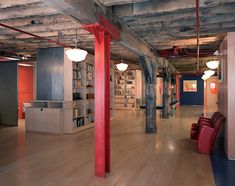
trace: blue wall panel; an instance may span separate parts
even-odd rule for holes
[[[64,98],[64,49],[62,48],[46,48],[44,49],[38,49],[37,56],[37,99],[40,100],[63,100]]]
[[[15,62],[0,62],[0,124],[15,126],[19,125],[18,124],[18,79],[18,70],[17,63]]]
[[[180,104],[183,105],[203,105],[204,103],[204,82],[201,78],[201,76],[189,76],[183,75],[185,76],[182,76],[180,84]],[[197,80],[197,92],[183,92],[183,81],[186,80]]]

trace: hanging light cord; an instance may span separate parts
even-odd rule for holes
[[[200,43],[199,44],[200,40],[200,23],[199,8],[199,0],[196,0],[196,24],[197,40],[197,72],[199,72],[199,65],[200,49],[199,45]]]

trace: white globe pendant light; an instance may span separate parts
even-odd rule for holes
[[[87,56],[88,52],[84,50],[76,48],[72,49],[70,49],[66,51],[66,54],[69,59],[70,60],[75,62],[79,62],[85,60],[86,56]]]
[[[202,78],[204,81],[210,78],[212,76],[204,74],[202,77]]]
[[[204,71],[204,74],[209,76],[213,76],[215,73],[215,71],[211,70],[208,70]]]
[[[123,60],[120,61],[122,62],[116,65],[116,66],[119,71],[126,71],[128,67],[128,64],[124,63],[123,64]]]
[[[76,39],[74,39],[75,44],[75,48],[72,48],[65,51],[67,52],[65,52],[69,60],[76,62],[79,62],[85,60],[86,57],[88,53],[86,50],[80,49],[78,47],[78,43],[79,41],[77,37],[77,28],[76,30]]]
[[[207,67],[211,69],[217,69],[219,65],[219,61],[210,61],[206,63]]]

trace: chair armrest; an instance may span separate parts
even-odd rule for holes
[[[208,154],[210,154],[212,150],[212,147],[214,143],[214,137],[216,130],[213,128],[205,125],[200,128],[200,130],[198,140],[197,146],[198,152]]]

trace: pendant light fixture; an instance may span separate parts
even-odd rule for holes
[[[66,51],[66,54],[69,59],[70,60],[75,62],[79,62],[85,60],[85,59],[87,55],[87,51],[81,49],[75,48],[71,49],[70,49]]]
[[[212,76],[204,74],[202,77],[202,78],[204,81],[210,78]]]
[[[123,64],[123,60],[120,61],[122,62],[116,65],[116,66],[119,71],[126,71],[128,67],[128,64],[124,63]]]
[[[79,62],[85,60],[86,57],[88,53],[86,50],[80,49],[78,47],[78,42],[79,42],[77,38],[77,29],[76,31],[76,39],[74,40],[75,42],[75,48],[70,49],[66,50],[66,54],[69,59],[70,60],[75,62]]]
[[[209,76],[213,76],[215,73],[215,71],[211,70],[208,70],[204,71],[204,74]]]
[[[210,61],[206,63],[207,67],[211,69],[217,69],[219,65],[219,61]]]

